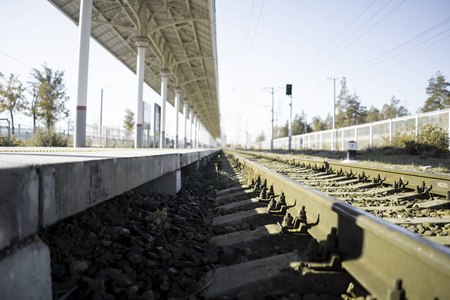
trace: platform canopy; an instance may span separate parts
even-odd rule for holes
[[[215,17],[215,0],[93,0],[91,36],[108,51],[135,73],[137,65],[137,42],[143,39],[147,41],[149,45],[146,50],[145,65],[145,81],[156,93],[161,93],[161,70],[166,68],[170,72],[168,85],[169,95],[168,100],[173,106],[174,102],[174,88],[177,86],[181,88],[201,121],[213,137],[220,137],[220,120],[218,90],[218,78]],[[80,13],[80,0],[48,0],[77,25]]]

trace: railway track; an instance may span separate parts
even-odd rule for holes
[[[365,169],[363,177],[355,165],[347,166],[315,161],[301,161],[286,157],[252,156],[247,153],[234,153],[214,164],[205,164],[183,170],[184,188],[175,196],[143,194],[130,191],[40,231],[38,236],[49,245],[51,253],[53,295],[55,299],[281,299],[297,300],[450,299],[450,248],[436,243],[436,237],[444,237],[445,224],[436,228],[436,223],[420,224],[429,234],[421,233],[418,225],[411,221],[402,228],[388,219],[392,215],[377,217],[377,213],[396,213],[399,220],[411,218],[398,216],[408,211],[437,213],[420,217],[445,219],[447,197],[444,189],[432,188],[427,179],[408,179],[405,174],[388,175],[378,170]],[[417,181],[427,188],[417,190],[408,183]],[[434,178],[438,183],[445,184],[445,178]],[[363,203],[363,197],[370,198],[371,203]],[[431,201],[437,205],[425,208]]]
[[[206,298],[219,298],[232,295],[245,298],[239,291],[248,291],[255,298],[280,288],[295,293],[282,297],[293,297],[310,293],[326,295],[352,294],[352,290],[346,290],[345,286],[361,285],[372,299],[448,299],[450,295],[450,250],[443,245],[448,245],[449,198],[448,189],[450,181],[447,177],[391,170],[383,170],[346,164],[299,160],[280,156],[261,155],[251,156],[247,153],[234,153],[231,159],[240,171],[240,179],[249,183],[247,189],[222,192],[215,200],[221,205],[217,208],[218,214],[211,223],[216,235],[210,239],[210,243],[230,255],[229,265],[210,272],[207,277],[212,283],[206,294]]]
[[[265,155],[251,159],[268,168],[344,202],[369,212],[392,223],[397,224],[434,242],[449,246],[450,242],[450,177],[448,176],[376,168],[352,164],[320,162],[321,161],[291,159],[284,157]]]

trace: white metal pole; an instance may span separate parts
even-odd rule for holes
[[[136,117],[137,123],[136,121],[135,142],[135,148],[142,148],[143,130],[143,86],[145,70],[145,57],[146,47],[148,46],[148,42],[146,38],[138,37],[136,43],[138,52],[137,55],[137,108]]]
[[[183,101],[184,108],[183,106],[184,112],[183,111],[184,118],[184,148],[187,148],[187,128],[188,110],[188,101],[189,100],[185,99]]]
[[[194,148],[197,149],[198,147],[198,124],[199,120],[197,115],[195,113],[194,118],[195,122],[194,127],[194,144],[195,144]]]
[[[190,106],[190,148],[194,148],[193,141],[193,129],[194,117],[194,113],[193,108],[194,107]]]
[[[290,113],[289,130],[289,143],[288,150],[291,151],[291,147],[292,133],[292,95],[290,95],[291,100],[290,103]]]
[[[169,70],[165,69],[161,69],[161,77],[162,75],[161,82],[161,99],[162,103],[161,114],[161,127],[160,144],[160,148],[166,148],[165,127],[166,110],[167,94],[167,84],[168,80]]]
[[[178,139],[179,133],[179,113],[181,96],[181,92],[182,92],[181,88],[177,87],[175,89],[175,140],[174,147],[175,149],[179,148],[179,143]]]
[[[91,25],[92,9],[92,4],[93,0],[82,0],[81,2],[79,24],[79,39],[78,72],[76,117],[75,136],[74,147],[86,147],[86,120],[87,98],[88,75],[89,57],[89,49]]]
[[[271,138],[270,147],[270,151],[273,151],[273,147],[274,133],[274,87],[272,87],[272,123]]]

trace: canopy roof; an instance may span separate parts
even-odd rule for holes
[[[145,61],[145,82],[160,95],[161,85],[161,70],[166,68],[169,72],[168,88],[169,94],[168,101],[174,105],[174,87],[179,86],[198,116],[209,132],[215,137],[220,137],[220,120],[218,90],[218,79],[215,16],[215,0],[93,0],[91,36],[108,51],[135,73],[137,65],[137,41],[148,42]],[[48,0],[76,24],[78,24],[80,9],[80,0]]]

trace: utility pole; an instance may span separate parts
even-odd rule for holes
[[[103,103],[103,90],[107,88],[107,85],[105,88],[104,86],[101,90],[101,102],[100,117],[100,128],[102,128],[102,119]]]
[[[274,132],[274,87],[272,87],[272,120],[271,137],[270,150],[272,153],[273,149]]]
[[[272,111],[271,109],[272,115],[272,121],[271,138],[270,147],[270,151],[273,151],[273,147],[274,133],[274,87],[269,88],[269,87],[264,88],[267,89],[271,89],[272,99]]]
[[[336,93],[335,82],[338,77],[328,77],[328,80],[333,80],[334,93],[333,102],[333,130],[332,137],[331,150],[335,150],[335,138],[336,120]]]
[[[101,103],[100,118],[100,128],[102,128],[102,118],[103,102],[103,87],[101,90]]]

